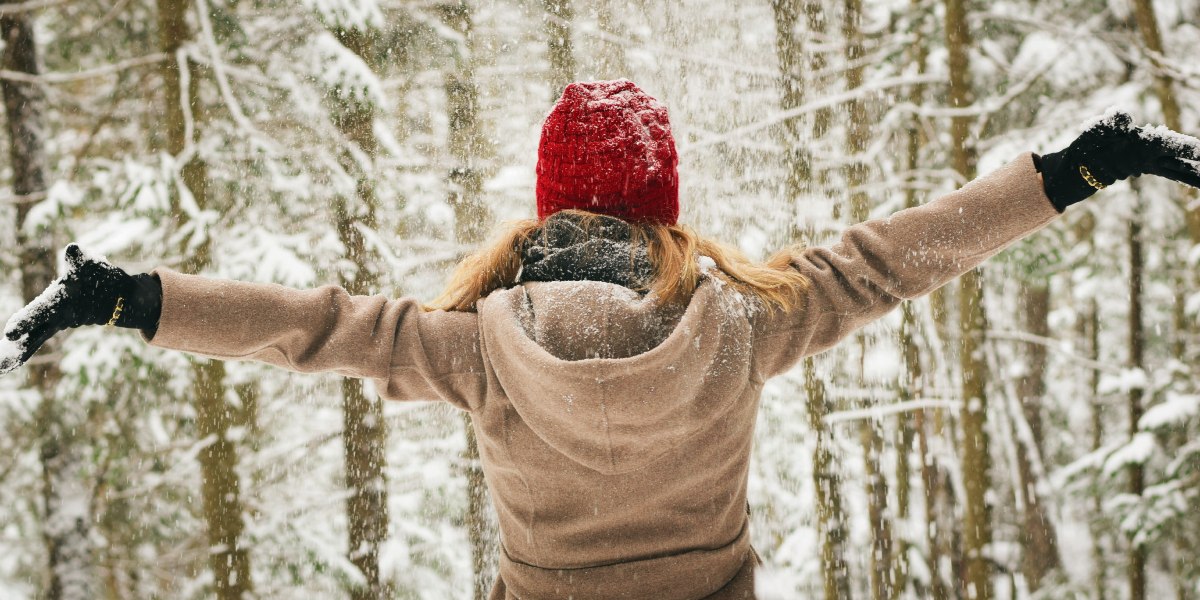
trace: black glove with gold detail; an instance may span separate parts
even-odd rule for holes
[[[141,329],[151,336],[156,332],[161,309],[161,284],[156,276],[147,274],[132,275],[104,261],[87,256],[76,244],[70,244],[65,248],[66,274],[52,282],[42,294],[10,319],[0,340],[0,375],[24,364],[48,340],[59,331],[84,325],[105,325]]]
[[[1200,139],[1173,131],[1164,127],[1132,126],[1132,119],[1128,113],[1113,110],[1089,125],[1081,135],[1064,150],[1034,158],[1038,168],[1043,175],[1044,188],[1050,200],[1060,212],[1119,180],[1146,174],[1152,174],[1200,188]]]

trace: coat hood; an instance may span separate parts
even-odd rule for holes
[[[704,278],[686,307],[660,306],[653,298],[616,284],[594,281],[531,282],[494,292],[479,304],[483,342],[496,376],[517,413],[540,438],[557,451],[588,468],[609,475],[637,470],[673,449],[730,409],[738,390],[713,389],[717,386],[745,386],[750,378],[750,324],[742,299],[713,278]],[[715,404],[713,398],[728,399]]]

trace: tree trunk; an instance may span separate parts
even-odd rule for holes
[[[1173,90],[1174,84],[1171,72],[1163,63],[1165,52],[1155,10],[1152,0],[1132,0],[1134,16],[1145,48],[1148,52],[1151,63],[1155,68],[1154,93],[1159,101],[1165,125],[1176,131],[1183,131],[1180,108]],[[1184,208],[1188,234],[1193,244],[1200,244],[1200,206],[1189,206],[1185,203]],[[1195,192],[1188,188],[1184,193],[1190,198],[1195,197]]]
[[[800,15],[800,0],[771,0],[776,30],[775,47],[780,73],[781,109],[785,111],[801,106],[804,102],[804,78],[805,57],[797,28]],[[802,123],[798,117],[783,121],[784,162],[786,199],[790,208],[811,185],[812,172]],[[789,242],[799,241],[802,235],[789,209]]]
[[[348,538],[348,557],[364,576],[365,583],[351,589],[352,600],[376,600],[388,597],[389,592],[381,577],[379,563],[379,549],[387,534],[388,518],[385,447],[387,434],[380,399],[374,395],[368,396],[360,379],[346,378],[342,381],[346,486],[350,493],[347,504]],[[353,268],[339,273],[340,285],[353,295],[364,295],[378,292],[379,277],[372,264],[373,252],[368,249],[361,228],[374,229],[376,225],[376,202],[372,166],[361,162],[355,153],[345,149],[340,156],[341,166],[357,180],[354,198],[335,198],[334,213],[338,237]],[[349,99],[334,106],[334,121],[346,144],[355,146],[367,162],[374,159],[379,145],[374,133],[375,108],[368,103]],[[355,29],[339,28],[333,32],[340,42],[368,65],[375,66],[370,48],[375,34]]]
[[[808,399],[807,406],[810,427],[815,438],[813,462],[813,478],[815,483],[818,530],[821,535],[821,549],[820,554],[824,597],[828,600],[851,598],[850,574],[846,557],[846,549],[849,533],[842,501],[841,489],[836,456],[833,451],[832,434],[824,420],[830,409],[824,383],[817,375],[813,358],[806,358],[804,362],[805,387]]]
[[[1103,444],[1103,411],[1104,407],[1099,398],[1100,372],[1092,368],[1089,379],[1090,403],[1092,430],[1091,451],[1099,451]],[[1093,543],[1092,554],[1095,571],[1093,577],[1096,583],[1096,600],[1107,600],[1108,585],[1107,587],[1108,574],[1106,558],[1103,545],[1099,537],[1101,533],[1100,528],[1093,524],[1092,529]],[[1093,298],[1089,303],[1086,316],[1088,335],[1088,358],[1097,363],[1100,357],[1099,346],[1099,335],[1100,321],[1097,301]],[[1099,493],[1093,493],[1092,508],[1097,516],[1103,514],[1103,496]]]
[[[619,41],[610,39],[603,39],[598,62],[598,71],[596,75],[600,79],[632,78],[627,60],[623,43]],[[601,0],[596,3],[597,26],[601,33],[607,36],[620,36],[622,32],[616,22],[611,1],[607,0]]]
[[[80,432],[70,424],[72,411],[57,402],[55,389],[61,377],[57,361],[30,363],[28,385],[40,395],[36,425],[40,447],[39,456],[42,472],[42,526],[47,558],[43,595],[47,600],[87,599],[97,595],[96,560],[90,538],[92,518],[88,511],[92,503],[91,487],[83,481],[86,461],[79,455]],[[0,81],[6,112],[13,194],[16,198],[15,234],[20,271],[21,295],[26,303],[33,301],[56,277],[56,261],[51,236],[31,236],[25,226],[30,211],[46,192],[46,159],[44,149],[43,111],[44,100],[37,84],[6,78]],[[33,24],[27,11],[0,14],[0,33],[4,38],[3,66],[6,70],[35,76],[39,74],[38,51]],[[52,339],[41,350],[40,356],[47,358],[58,352],[61,343]]]
[[[984,346],[987,321],[983,301],[983,279],[980,271],[974,270],[961,276],[959,290],[960,362],[964,408],[961,419],[963,440],[962,463],[965,490],[963,536],[965,559],[964,584],[968,598],[986,600],[992,597],[992,568],[989,553],[992,540],[992,531],[986,493],[991,489],[989,442],[986,424],[988,406],[986,388],[988,374],[984,357]],[[949,68],[949,103],[956,108],[965,108],[973,103],[969,58],[971,43],[965,0],[945,0],[945,26]],[[969,140],[971,117],[955,116],[951,123],[953,167],[967,182],[975,178],[975,156]]]
[[[939,511],[948,511],[950,507],[939,504],[945,498],[940,492],[940,483],[944,476],[929,448],[929,416],[936,415],[935,421],[942,422],[941,409],[926,410],[915,411],[911,420],[902,420],[900,436],[902,456],[911,451],[914,435],[920,462],[919,471],[924,497],[924,528],[927,553],[926,565],[929,575],[929,591],[919,594],[938,600],[947,600],[949,596],[942,572],[943,553],[942,536],[935,517]],[[925,396],[924,372],[917,340],[918,325],[915,303],[906,301],[901,307],[902,315],[900,334],[901,351],[905,366],[905,385],[901,386],[901,400],[911,400]],[[918,115],[910,116],[905,135],[905,167],[910,185],[905,189],[905,208],[911,208],[920,205],[912,174],[920,167],[920,156],[924,142]],[[919,20],[913,28],[917,38],[909,47],[908,60],[914,65],[917,75],[924,75],[927,69],[927,51],[922,24]],[[902,519],[909,517],[907,484],[897,488],[898,516]],[[923,105],[925,96],[925,85],[915,84],[908,89],[908,100],[915,106]],[[899,551],[900,564],[899,575],[907,580],[909,569],[907,562],[908,548],[902,545]],[[906,459],[897,466],[901,485],[906,481],[911,469]],[[911,0],[910,8],[915,15],[920,9],[920,0]],[[902,580],[897,588],[902,592],[909,584]]]
[[[1046,576],[1060,566],[1056,530],[1047,513],[1046,507],[1038,491],[1040,476],[1034,469],[1032,455],[1041,456],[1042,425],[1041,410],[1046,390],[1045,371],[1047,356],[1046,346],[1040,343],[1025,344],[1025,359],[1027,370],[1018,385],[1022,413],[1034,439],[1028,440],[1021,438],[1017,442],[1019,491],[1024,509],[1020,538],[1023,549],[1022,571],[1032,593],[1040,588]],[[1024,300],[1023,314],[1028,333],[1044,338],[1050,335],[1048,320],[1050,305],[1050,289],[1045,283],[1024,285],[1022,296]],[[1029,447],[1031,441],[1035,446]]]
[[[870,575],[870,597],[874,600],[888,600],[893,596],[896,577],[895,572],[893,529],[887,505],[888,489],[886,477],[881,466],[883,439],[872,420],[864,419],[859,423],[863,454],[867,504],[871,534]],[[845,150],[848,162],[845,171],[847,186],[850,190],[848,215],[851,223],[859,223],[869,219],[870,199],[864,188],[867,182],[868,169],[863,156],[870,142],[870,131],[863,99],[852,99],[846,103],[846,131]],[[863,46],[861,29],[862,7],[861,0],[843,0],[842,33],[846,50],[845,59],[848,66],[845,72],[846,90],[855,90],[863,85],[864,69],[861,61]],[[873,342],[866,334],[859,332],[855,335],[861,358]],[[866,374],[859,368],[860,387],[867,387],[867,382],[861,378]]]
[[[478,115],[479,95],[475,74],[475,54],[472,35],[473,21],[471,9],[466,2],[444,4],[441,8],[443,22],[461,36],[463,41],[455,57],[454,68],[446,74],[444,83],[449,116],[448,147],[452,162],[448,176],[451,186],[449,202],[455,211],[456,239],[461,245],[476,245],[484,239],[490,220],[489,212],[482,200],[483,175],[481,167],[486,141],[481,131]],[[477,440],[470,416],[464,413],[462,418],[468,446],[463,456],[467,481],[468,504],[465,521],[470,541],[473,572],[473,599],[486,600],[494,583],[497,570],[498,549],[496,525],[490,511],[490,501],[481,463]]]
[[[577,68],[571,35],[573,14],[572,0],[542,0],[546,13],[545,22],[545,30],[548,41],[548,55],[550,66],[549,80],[552,87],[552,100],[557,100],[566,86],[575,80]]]
[[[241,599],[252,592],[250,557],[242,539],[244,510],[237,471],[238,447],[228,436],[232,421],[230,417],[232,409],[225,401],[224,366],[221,362],[202,359],[192,359],[193,399],[196,408],[198,435],[209,441],[199,455],[202,497],[209,544],[208,558],[214,581],[215,596],[221,600]],[[203,123],[203,107],[199,99],[198,66],[187,59],[180,63],[178,51],[192,36],[186,21],[191,0],[157,0],[159,49],[169,57],[160,68],[164,83],[167,152],[178,158],[195,139],[188,139],[186,106],[194,123]],[[207,167],[200,157],[191,156],[181,168],[182,182],[200,210],[206,210],[210,205]],[[210,243],[207,239],[190,253],[184,250],[185,260],[182,266],[185,271],[197,272],[206,268],[210,261]],[[176,223],[184,223],[187,217],[180,207],[177,191],[171,194],[171,209]]]
[[[1143,326],[1143,274],[1144,266],[1140,215],[1141,201],[1140,194],[1135,187],[1135,192],[1138,196],[1139,209],[1135,210],[1129,221],[1128,236],[1130,251],[1130,270],[1129,291],[1130,295],[1129,324],[1129,368],[1134,369],[1144,369],[1145,332]],[[1130,600],[1146,600],[1146,572],[1147,548],[1131,540],[1128,568],[1129,594]],[[1138,432],[1137,426],[1143,412],[1143,399],[1144,389],[1134,388],[1129,391],[1129,426],[1128,433],[1131,440]],[[1135,462],[1128,467],[1129,493],[1140,497],[1144,490],[1144,469],[1142,464]]]
[[[812,461],[817,513],[817,530],[821,539],[820,560],[824,597],[830,599],[850,597],[851,589],[846,553],[848,530],[843,506],[837,462],[832,449],[832,434],[823,418],[830,410],[824,383],[817,375],[813,358],[803,360],[809,424],[815,438]],[[801,7],[799,0],[772,0],[776,29],[776,51],[780,69],[781,109],[786,110],[801,106],[804,101],[803,71],[805,58],[797,29]],[[783,143],[785,147],[785,186],[787,202],[793,203],[813,186],[813,174],[808,161],[802,124],[797,118],[783,123]],[[793,223],[788,232],[788,243],[798,242],[803,236],[789,211],[789,220]],[[814,137],[820,137],[825,131],[814,132]]]

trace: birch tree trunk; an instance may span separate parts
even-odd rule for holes
[[[632,78],[623,43],[610,38],[620,36],[623,32],[618,25],[610,0],[601,0],[596,3],[597,25],[601,33],[607,37],[603,41],[599,59],[597,76],[602,79]]]
[[[385,448],[387,433],[380,399],[373,394],[367,395],[362,379],[342,378],[345,470],[346,484],[349,491],[347,506],[348,536],[348,557],[364,576],[364,583],[350,589],[352,600],[377,600],[391,596],[382,579],[379,564],[379,549],[387,534],[388,514]],[[335,103],[333,119],[346,147],[340,154],[340,166],[356,180],[355,195],[350,198],[339,196],[334,199],[334,216],[339,240],[353,268],[339,272],[339,284],[354,296],[379,292],[379,276],[373,265],[374,252],[368,248],[362,229],[376,229],[376,199],[372,163],[377,153],[378,143],[374,131],[375,107],[366,101],[350,99]],[[332,31],[338,41],[372,68],[378,67],[371,50],[375,33],[341,27]]]
[[[479,93],[475,74],[476,60],[473,33],[473,9],[464,1],[441,5],[442,21],[461,36],[453,67],[445,76],[444,84],[449,116],[448,147],[451,158],[451,165],[448,175],[451,186],[450,205],[454,208],[456,240],[462,245],[473,246],[483,241],[490,222],[490,215],[482,199],[483,177],[482,162],[486,141],[479,124]],[[462,417],[467,443],[464,459],[467,482],[468,504],[465,521],[470,541],[473,571],[473,599],[480,600],[487,598],[496,576],[498,555],[498,533],[490,509],[490,500],[481,464],[476,435],[469,415],[464,413]]]
[[[27,385],[39,394],[36,422],[42,480],[42,533],[47,559],[42,596],[48,600],[90,599],[98,593],[95,553],[90,539],[92,518],[88,509],[93,505],[91,487],[85,481],[84,462],[80,454],[81,433],[71,423],[74,411],[56,401],[56,388],[61,376],[56,358],[61,343],[51,339],[29,365]],[[21,296],[24,302],[32,302],[56,277],[56,260],[52,237],[31,235],[26,226],[30,210],[46,193],[46,164],[43,116],[44,99],[37,84],[5,78],[0,81],[6,113],[13,195],[16,206],[15,234],[20,271]],[[0,32],[4,39],[3,68],[8,71],[34,76],[39,74],[38,50],[32,20],[29,12],[6,12],[0,15]],[[3,1],[0,6],[17,4]]]
[[[962,468],[965,486],[963,536],[965,560],[964,584],[967,598],[986,600],[992,597],[992,569],[990,551],[992,532],[987,495],[991,487],[990,466],[990,446],[987,428],[988,403],[986,389],[988,376],[983,348],[987,323],[984,301],[982,274],[976,268],[960,277],[959,296],[960,363],[962,382],[961,394],[964,407],[961,417],[962,431]],[[949,98],[952,108],[968,108],[973,102],[969,55],[972,40],[968,24],[966,0],[945,0],[945,26],[949,68]],[[951,119],[952,165],[965,182],[976,177],[975,152],[969,140],[971,116],[956,116]]]
[[[201,492],[209,540],[208,562],[213,575],[215,596],[221,600],[241,599],[252,592],[250,557],[241,535],[244,529],[240,482],[237,472],[238,446],[228,435],[232,422],[232,408],[225,402],[224,365],[221,361],[192,358],[191,362],[193,401],[196,409],[198,434],[206,442],[198,457],[201,468]],[[204,122],[203,105],[199,96],[200,68],[180,51],[192,35],[187,20],[191,0],[157,0],[159,49],[169,57],[162,64],[161,73],[164,83],[164,110],[166,117],[166,151],[179,160],[187,161],[181,166],[181,182],[199,210],[210,209],[208,169],[202,158],[192,154],[197,128]],[[194,273],[201,271],[210,264],[210,238],[206,238],[191,251],[183,248],[183,270]],[[179,195],[183,191],[175,190],[171,195],[171,211],[177,225],[185,223],[188,217],[181,207]],[[189,140],[188,122],[194,123]]]

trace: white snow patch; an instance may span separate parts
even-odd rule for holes
[[[304,0],[304,4],[319,15],[326,24],[353,30],[364,31],[380,28],[385,24],[382,12],[375,0]]]
[[[1148,378],[1146,372],[1139,368],[1122,369],[1118,374],[1106,374],[1101,377],[1098,388],[1099,393],[1104,394],[1123,393],[1146,388],[1148,384]]]
[[[1121,113],[1129,114],[1127,110],[1119,106],[1109,106],[1101,115],[1090,117],[1081,124],[1081,128],[1084,132],[1096,126],[1106,125],[1114,127],[1117,125],[1118,117]]]
[[[379,107],[386,106],[386,97],[383,84],[363,59],[347,48],[328,32],[320,33],[314,42],[320,63],[317,67],[320,80],[336,94],[338,98],[345,100],[356,100]]]
[[[1153,454],[1157,445],[1153,434],[1141,432],[1133,436],[1128,443],[1119,448],[1108,457],[1104,464],[1103,471],[1104,475],[1110,477],[1128,466],[1146,463]]]
[[[83,201],[83,191],[66,181],[58,181],[48,189],[45,199],[33,205],[28,213],[22,226],[24,231],[28,234],[36,233],[42,227],[47,226],[55,219],[64,214],[66,208],[77,206]]]
[[[1176,132],[1162,125],[1152,127],[1148,125],[1137,129],[1139,136],[1143,139],[1160,143],[1185,158],[1193,161],[1200,160],[1200,140],[1192,136]]]
[[[0,336],[0,372],[4,372],[16,367],[19,360],[25,349],[24,342],[27,336],[23,336],[16,340],[11,340],[4,336]]]
[[[1140,419],[1137,428],[1146,431],[1174,425],[1181,425],[1200,412],[1200,396],[1168,393],[1166,401],[1147,410]]]
[[[1188,296],[1185,301],[1185,314],[1192,317],[1200,316],[1200,292],[1198,292]]]
[[[697,260],[699,270],[706,275],[717,268],[715,260],[708,256],[700,255]]]
[[[51,304],[66,292],[61,278],[53,281],[41,294],[11,317],[7,322],[4,329],[5,334],[15,328],[17,324],[37,316],[47,310]]]

